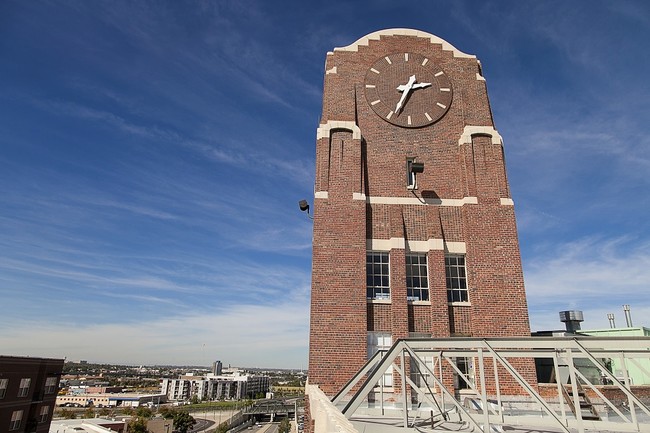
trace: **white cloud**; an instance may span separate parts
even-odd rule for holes
[[[637,325],[649,325],[641,318],[648,317],[644,312],[650,312],[650,300],[647,295],[650,284],[650,242],[629,236],[615,238],[595,237],[585,238],[548,247],[538,247],[530,260],[524,261],[526,286],[533,330],[539,330],[541,326],[554,328],[562,328],[557,315],[559,311],[575,309],[585,311],[585,328],[606,327],[606,312],[620,311],[620,305],[629,304],[637,311],[643,313],[638,315]]]
[[[11,348],[10,355],[44,356],[112,363],[196,365],[208,365],[217,358],[226,364],[253,367],[251,360],[264,363],[264,367],[306,367],[308,332],[307,326],[309,309],[302,303],[279,302],[273,306],[242,305],[216,310],[211,314],[190,314],[164,317],[155,320],[120,322],[118,316],[113,323],[77,325],[53,324],[47,326],[31,323],[17,323],[12,331],[0,333],[0,347]]]

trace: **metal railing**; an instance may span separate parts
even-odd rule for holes
[[[646,390],[645,398],[650,398],[650,387],[631,387],[630,368],[645,376],[650,385],[650,337],[614,338],[590,337],[536,337],[531,338],[495,338],[405,339],[397,340],[390,349],[371,358],[333,399],[331,408],[318,400],[315,404],[328,414],[330,422],[341,424],[341,416],[349,420],[362,409],[369,413],[368,395],[376,392],[385,372],[391,368],[400,379],[390,391],[394,408],[401,413],[402,427],[413,427],[418,419],[422,420],[422,412],[408,404],[412,396],[428,407],[431,423],[457,422],[488,433],[492,426],[511,425],[558,427],[568,433],[572,427],[582,433],[586,428],[650,432],[650,410],[639,392]],[[543,360],[552,367],[553,385],[539,386],[532,368],[534,360]],[[473,378],[457,367],[455,361],[458,357],[471,359],[475,367]],[[588,416],[585,412],[585,400],[598,402],[603,416]],[[449,378],[455,374],[470,388],[461,394]],[[611,372],[607,365],[614,358],[621,371]],[[416,384],[414,376],[419,376],[426,386]],[[322,431],[317,424],[319,419],[311,415],[316,422],[315,433]],[[591,399],[580,398],[586,392],[590,393]],[[317,395],[312,384],[310,394]],[[511,398],[514,388],[517,400]],[[591,376],[584,368],[591,369]],[[431,357],[435,361],[431,369]]]

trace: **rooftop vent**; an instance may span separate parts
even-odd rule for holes
[[[566,331],[570,333],[574,333],[581,329],[580,322],[584,321],[583,312],[578,310],[559,311],[560,321],[565,323]]]

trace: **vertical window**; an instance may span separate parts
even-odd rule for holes
[[[7,388],[8,386],[8,379],[4,378],[2,379],[0,379],[0,399],[2,399],[5,397]]]
[[[369,252],[367,255],[367,261],[366,265],[367,273],[367,299],[390,299],[389,268],[389,254],[385,252]]]
[[[406,254],[406,275],[407,299],[411,301],[428,301],[429,299],[428,281],[427,262],[427,258],[426,254]]]
[[[17,411],[13,411],[12,414],[9,429],[9,431],[17,430],[20,429],[21,423],[22,422],[23,410],[19,410]]]
[[[473,359],[466,357],[459,357],[455,359],[456,365],[465,378],[459,375],[458,376],[458,382],[457,389],[470,389],[471,387],[470,383],[473,384],[474,377],[473,376]]]
[[[427,386],[434,388],[435,382],[430,372],[434,372],[435,364],[433,355],[429,355],[422,352],[417,353],[419,359],[412,357],[410,361],[411,365],[411,378],[417,386],[423,388]],[[409,332],[409,338],[431,338],[431,333]],[[414,402],[418,401],[416,396]],[[417,395],[417,392],[412,394]]]
[[[49,411],[49,406],[42,406],[39,413],[38,422],[40,423],[44,423],[48,421]]]
[[[367,348],[368,358],[372,357],[377,351],[387,351],[392,346],[392,337],[390,333],[380,332],[369,332],[367,338]],[[393,368],[392,365],[384,372],[381,382],[382,386],[393,387]]]
[[[57,377],[53,376],[46,378],[44,393],[47,394],[51,394],[55,393],[57,384]]]
[[[22,378],[20,384],[18,393],[18,397],[24,397],[28,395],[31,382],[31,378]]]
[[[448,297],[448,302],[468,302],[468,294],[465,263],[465,256],[461,255],[447,255],[445,258],[446,284]]]

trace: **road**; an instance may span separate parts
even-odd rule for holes
[[[197,433],[208,429],[213,426],[215,422],[210,420],[199,418],[195,418],[196,422],[195,426],[187,432],[190,433]]]

